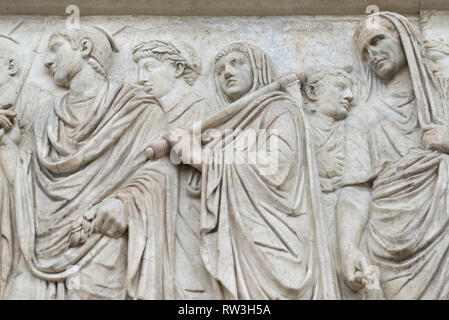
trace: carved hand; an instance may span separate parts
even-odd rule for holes
[[[200,169],[201,165],[201,154],[202,152],[201,145],[198,138],[197,140],[190,131],[180,128],[178,128],[173,130],[163,137],[171,144],[172,148],[176,153],[183,163],[188,164],[196,168]]]
[[[10,110],[4,109],[9,107],[12,105],[8,105],[1,108],[0,109],[0,128],[5,130],[7,132],[12,128],[13,124],[13,120],[16,115],[16,113]]]
[[[94,231],[98,232],[106,236],[113,238],[119,238],[127,230],[128,226],[128,221],[127,217],[125,213],[124,206],[121,200],[113,198],[103,201],[99,206],[96,211],[96,217],[94,223]]]
[[[366,258],[363,253],[359,249],[354,246],[349,246],[343,250],[342,259],[342,268],[344,279],[347,285],[354,291],[358,291],[365,286],[365,277],[366,271],[368,267],[368,263]]]
[[[433,128],[425,132],[423,136],[423,140],[424,146],[428,149],[430,149],[449,154],[449,127],[441,125],[434,125]]]

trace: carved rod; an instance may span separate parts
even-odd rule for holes
[[[220,111],[210,116],[201,122],[201,133],[209,129],[214,128],[226,122],[247,106],[252,101],[262,96],[271,92],[282,90],[290,94],[293,86],[298,89],[293,91],[298,91],[300,87],[300,79],[303,79],[301,74],[290,73],[281,77],[269,84],[247,95],[232,103],[227,107]],[[151,142],[149,146],[144,152],[149,160],[155,160],[160,158],[169,153],[171,149],[169,142],[165,139],[161,137]],[[301,99],[295,95],[295,99]],[[193,132],[192,127],[188,131]]]

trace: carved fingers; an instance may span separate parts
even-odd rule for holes
[[[367,259],[359,249],[354,247],[350,247],[352,248],[348,248],[346,254],[344,254],[342,264],[343,262],[343,273],[345,281],[350,288],[355,291],[358,291],[364,287],[366,282],[366,278],[365,275],[368,269],[369,265]]]
[[[10,130],[12,127],[14,122],[13,121],[13,120],[16,115],[16,113],[10,110],[8,110],[0,109],[0,128],[4,129],[6,132]]]
[[[177,128],[164,135],[164,138],[171,144],[172,148],[176,153],[183,163],[191,165],[195,167],[201,164],[201,152],[202,154],[201,144],[200,140],[193,136],[191,132],[185,129],[181,128]]]
[[[96,212],[96,208],[88,210],[88,212],[73,222],[72,227],[72,231],[69,238],[70,247],[76,247],[80,246],[85,243],[88,238],[93,231],[94,225],[94,220]]]
[[[171,144],[173,148],[179,148],[180,143],[186,140],[187,139],[185,138],[190,136],[190,132],[185,129],[181,128],[177,128],[173,130],[164,135],[164,138]]]
[[[97,232],[109,237],[113,238],[117,238],[121,237],[128,227],[128,220],[124,210],[124,206],[121,200],[113,198],[105,200],[101,203],[96,212],[95,224],[94,229]]]

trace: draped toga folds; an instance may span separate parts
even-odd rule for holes
[[[173,276],[175,205],[177,182],[175,170],[167,158],[148,163],[143,152],[150,141],[168,128],[162,110],[152,99],[135,88],[118,82],[108,81],[95,96],[88,97],[81,101],[68,101],[67,94],[59,97],[51,104],[40,107],[34,122],[34,151],[21,151],[15,182],[15,199],[14,228],[19,246],[14,272],[10,274],[5,294],[6,298],[50,299],[54,298],[87,299],[110,298],[114,299],[131,298],[172,298],[174,294]],[[70,236],[75,223],[90,209],[100,205],[102,201],[111,198],[121,199],[129,221],[128,232],[116,240],[94,232],[80,247],[70,247]]]
[[[214,299],[218,298],[213,289],[212,278],[206,269],[200,255],[200,203],[201,181],[201,172],[190,166],[182,163],[177,166],[178,178],[178,211],[176,219],[175,271],[176,287],[177,285],[176,298],[183,299]],[[178,99],[170,105],[162,104],[168,123],[170,129],[174,129],[180,127],[192,127],[196,121],[202,120],[208,115],[214,113],[215,108],[202,97],[193,90],[187,90],[184,94],[180,95]]]
[[[229,120],[216,128],[215,137],[203,150],[201,205],[201,256],[208,271],[218,282],[217,289],[226,299],[309,299],[313,298],[336,299],[340,296],[323,213],[319,201],[320,193],[318,175],[310,132],[301,106],[288,95],[282,92],[276,91],[255,98]],[[248,57],[253,76],[253,83],[249,93],[271,83],[273,71],[270,60],[261,48],[245,43],[235,43],[224,49],[217,55],[217,59],[231,50],[238,50]],[[217,72],[215,72],[214,82],[219,103],[225,108],[231,101],[221,88]]]
[[[206,159],[202,169],[202,214],[201,218],[202,258],[210,273],[219,281],[225,297],[236,299],[305,299],[331,297],[336,298],[334,283],[329,286],[324,279],[334,272],[331,261],[322,266],[319,254],[329,253],[328,242],[321,240],[326,236],[317,224],[323,222],[316,214],[319,191],[318,182],[311,143],[302,112],[286,94],[275,92],[254,100],[243,111],[219,129],[234,129],[233,133],[204,151]],[[251,131],[255,133],[253,143],[245,144]]]
[[[445,103],[438,91],[437,83],[423,61],[423,51],[422,46],[411,25],[401,16],[391,13],[380,14],[390,20],[397,30],[404,48],[412,81],[412,88],[401,84],[377,96],[373,95],[363,106],[351,112],[346,123],[347,129],[347,150],[357,150],[357,152],[348,152],[346,160],[348,167],[345,171],[345,181],[350,184],[372,183],[371,194],[371,210],[365,235],[367,250],[372,263],[379,268],[381,286],[387,299],[449,299],[449,262],[448,258],[449,238],[448,228],[449,224],[449,155],[426,149],[422,142],[423,129],[429,129],[433,124],[448,125],[447,112]]]

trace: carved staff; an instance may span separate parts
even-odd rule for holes
[[[27,78],[32,66],[40,44],[48,23],[48,19],[46,18],[44,22],[40,36],[35,46],[30,63],[28,67],[23,75],[16,94],[13,105],[10,105],[2,106],[3,109],[14,108],[19,98]],[[9,35],[10,35],[20,27],[24,22],[25,21],[22,21],[12,29],[9,33]],[[0,137],[4,136],[5,130],[3,129],[4,128],[0,129]]]
[[[48,19],[46,18],[43,25],[42,30],[40,34],[39,40],[38,40],[34,49],[33,52],[32,58],[28,67],[22,78],[22,82],[21,83],[14,103],[16,103],[19,97],[27,78],[32,66],[36,56],[40,44],[43,36],[46,30],[47,25],[48,23]]]
[[[259,97],[272,92],[282,90],[293,96],[294,99],[300,103],[302,102],[302,97],[300,91],[300,79],[303,79],[301,74],[290,73],[277,79],[273,82],[247,95],[232,103],[227,107],[220,111],[210,116],[201,122],[200,133],[202,133],[209,129],[214,128],[226,122],[246,107],[250,103]],[[171,149],[170,143],[165,138],[160,138],[151,142],[149,147],[145,151],[146,156],[150,160],[158,159],[169,153]],[[188,130],[193,133],[193,127]]]

